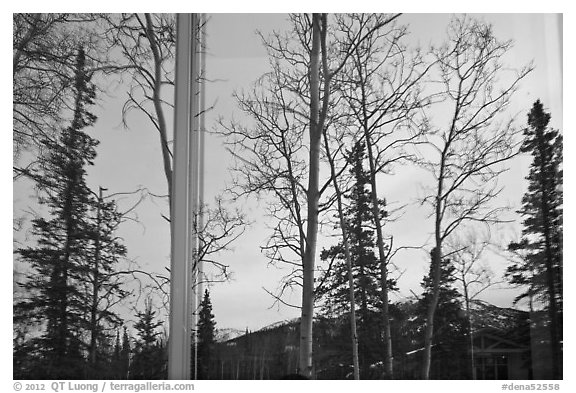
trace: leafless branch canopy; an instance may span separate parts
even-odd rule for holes
[[[462,223],[471,222],[489,224],[500,222],[504,209],[493,204],[503,189],[498,183],[498,177],[507,170],[506,162],[518,154],[520,130],[514,127],[514,118],[504,118],[511,99],[519,84],[533,68],[531,64],[517,71],[505,68],[501,59],[511,46],[511,42],[500,42],[494,36],[491,27],[468,17],[453,19],[448,30],[449,41],[443,46],[432,51],[436,60],[438,77],[436,84],[439,89],[436,96],[442,98],[442,102],[436,103],[437,109],[450,114],[445,125],[434,128],[429,124],[426,152],[419,162],[429,170],[438,184],[437,192],[423,200],[438,208],[437,220],[441,223],[441,240],[446,240]]]

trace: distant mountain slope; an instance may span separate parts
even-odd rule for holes
[[[233,339],[243,335],[247,332],[244,331],[239,329],[229,328],[225,328],[221,329],[217,329],[216,334],[215,341],[218,342],[225,342]]]
[[[505,331],[518,328],[518,326],[526,323],[530,314],[525,311],[509,308],[501,308],[483,301],[475,300],[471,302],[473,325],[474,329],[477,330],[484,328],[493,328]]]
[[[242,331],[238,329],[219,329],[218,336],[217,356],[213,360],[214,379],[278,379],[298,371],[299,318],[275,322],[255,331]],[[314,359],[317,379],[348,379],[351,374],[351,350],[349,324],[349,316],[344,314],[337,317],[330,318],[319,316],[314,321]],[[519,310],[498,307],[482,301],[473,301],[472,306],[474,331],[489,329],[491,335],[511,340],[521,345],[529,345],[529,313]],[[406,307],[395,306],[402,309],[402,318],[397,320],[403,325],[395,325],[396,363],[399,378],[410,379],[417,375],[418,366],[416,358],[405,355],[409,351],[418,349],[417,330],[405,328],[413,322],[414,307],[410,307],[409,301]],[[377,362],[371,365],[364,378],[381,378],[382,369]],[[381,356],[380,347],[374,347],[377,356]],[[465,373],[458,374],[455,370],[456,375],[465,377]],[[448,353],[449,357],[454,358],[454,354]]]
[[[482,301],[473,301],[471,305],[473,312],[473,328],[475,332],[484,329],[494,329],[498,331],[498,336],[511,340],[520,344],[529,345],[530,341],[530,313],[525,311],[509,308],[501,308]]]

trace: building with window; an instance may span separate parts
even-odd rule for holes
[[[473,333],[473,345],[474,363],[476,379],[485,379],[489,380],[494,379],[502,380],[513,379],[532,379],[532,374],[530,347],[525,341],[526,337],[522,337],[519,341],[517,337],[510,337],[510,333],[497,328],[483,328]]]

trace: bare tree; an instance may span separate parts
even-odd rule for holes
[[[431,205],[434,224],[434,237],[433,262],[438,268],[431,270],[432,296],[426,315],[424,360],[422,368],[422,379],[429,379],[435,310],[438,302],[440,273],[439,262],[445,257],[444,241],[465,223],[489,225],[500,221],[501,207],[494,206],[502,189],[497,182],[499,175],[506,170],[505,163],[518,154],[518,131],[513,125],[513,120],[504,117],[512,96],[522,79],[531,71],[532,67],[528,66],[516,71],[504,68],[502,58],[511,47],[511,42],[502,42],[495,38],[491,26],[465,16],[453,18],[448,29],[448,43],[432,51],[438,64],[439,97],[443,98],[442,113],[450,113],[446,124],[437,128],[429,125],[427,149],[421,164],[432,174],[435,184],[434,189],[422,202]]]
[[[237,210],[232,211],[226,207],[221,198],[216,198],[212,209],[206,204],[200,207],[200,211],[194,217],[194,227],[198,234],[199,244],[195,261],[205,263],[207,263],[215,269],[210,275],[206,272],[202,271],[203,277],[200,277],[199,283],[211,283],[224,281],[229,278],[229,266],[217,260],[217,256],[219,256],[223,253],[232,251],[232,245],[244,232],[248,223],[244,214]]]
[[[199,244],[193,268],[196,268],[198,263],[206,263],[211,267],[203,272],[196,285],[223,282],[230,278],[229,266],[219,261],[218,257],[224,253],[233,251],[233,243],[242,235],[249,224],[244,215],[238,210],[230,210],[221,198],[215,198],[214,207],[204,204],[194,216],[193,227],[198,234]],[[165,311],[169,311],[169,298],[170,268],[165,268],[166,272],[150,272],[141,268],[135,260],[128,260],[128,264],[124,269],[117,271],[112,275],[129,276],[136,283],[138,298],[136,303],[140,303],[140,298],[152,297],[159,297],[162,307]],[[203,219],[199,219],[201,215]]]
[[[328,139],[328,133],[324,129],[323,136],[325,153],[329,164],[332,184],[336,198],[336,206],[339,225],[341,229],[342,241],[344,248],[344,255],[346,263],[348,275],[350,315],[352,350],[354,380],[360,380],[360,375],[358,349],[358,338],[356,322],[355,299],[355,289],[352,265],[352,259],[350,251],[349,238],[347,226],[345,219],[342,198],[343,193],[339,183],[340,174],[343,172],[347,165],[342,168],[337,168],[336,163],[339,154],[342,154],[344,147],[342,143],[343,135],[337,135],[335,139],[340,141],[340,145],[332,152],[330,146],[332,142]],[[349,161],[345,160],[346,164]]]
[[[320,111],[320,54],[322,50],[322,61],[323,69],[326,70],[326,36],[327,14],[312,14],[312,45],[310,55],[310,69],[309,74],[310,94],[309,155],[308,163],[309,167],[307,195],[307,224],[305,253],[302,262],[303,275],[302,284],[302,309],[300,325],[300,354],[299,367],[301,372],[308,377],[312,377],[313,368],[312,353],[313,340],[312,333],[314,309],[314,271],[318,230],[319,199],[320,195],[319,182],[321,137],[325,119],[329,93],[329,79],[327,74],[324,80],[324,96],[322,100],[322,107]]]
[[[387,378],[393,378],[393,363],[389,313],[388,309],[389,289],[388,257],[391,251],[384,238],[377,186],[377,176],[381,173],[390,173],[394,164],[406,159],[409,155],[404,148],[407,144],[413,144],[417,142],[422,133],[423,129],[416,116],[428,100],[421,97],[420,82],[432,66],[426,63],[418,51],[410,55],[402,40],[407,33],[405,27],[390,23],[396,16],[358,14],[348,18],[338,18],[338,26],[344,37],[353,37],[359,27],[365,26],[369,32],[361,45],[355,46],[350,62],[339,77],[340,92],[346,103],[346,111],[350,113],[360,138],[364,139],[368,156],[371,190],[371,203],[381,269],[382,304],[385,350],[386,356],[384,361]]]
[[[232,192],[236,198],[250,195],[254,195],[260,199],[266,199],[266,213],[273,221],[272,232],[266,244],[261,247],[272,264],[283,264],[290,267],[290,271],[278,296],[280,299],[283,290],[293,283],[300,285],[302,276],[301,263],[305,248],[305,222],[304,215],[306,188],[304,182],[306,178],[306,147],[303,141],[306,117],[294,115],[301,110],[295,96],[291,96],[287,89],[278,89],[274,86],[286,84],[279,68],[274,68],[272,72],[265,75],[258,80],[250,93],[236,94],[240,109],[255,120],[254,126],[245,127],[235,122],[227,125],[221,120],[221,132],[226,138],[228,150],[235,159],[235,165],[232,169],[234,180]]]
[[[130,76],[130,81],[127,100],[122,109],[124,126],[128,126],[128,115],[133,112],[145,115],[158,133],[162,155],[163,169],[167,184],[168,205],[172,210],[172,176],[173,172],[172,133],[166,119],[173,109],[173,98],[175,43],[175,19],[173,14],[145,14],[104,15],[107,27],[106,36],[110,48],[120,51],[121,57],[116,63],[111,62],[100,69],[107,75]],[[200,243],[196,252],[197,258],[194,263],[207,262],[216,269],[215,277],[203,279],[212,282],[228,278],[228,267],[214,259],[215,255],[226,250],[243,232],[247,222],[240,212],[228,210],[221,198],[217,198],[213,207],[204,204],[194,213],[194,230],[197,231]],[[163,288],[170,280],[166,277],[158,276]],[[204,38],[201,38],[200,51],[204,50]],[[205,81],[204,70],[201,70],[200,80]],[[164,217],[169,221],[173,213],[170,209],[170,215]],[[196,37],[205,37],[203,32]],[[198,29],[204,28],[202,23]],[[203,111],[211,109],[203,107]]]
[[[333,85],[346,64],[350,61],[356,48],[361,45],[373,31],[394,20],[396,16],[382,18],[375,26],[354,22],[357,28],[350,36],[328,31],[328,15],[290,15],[293,30],[287,36],[276,33],[264,42],[269,54],[272,71],[260,78],[252,92],[237,97],[241,107],[255,122],[253,127],[243,127],[237,124],[222,125],[238,164],[235,169],[237,176],[236,188],[239,195],[272,195],[275,199],[268,205],[269,213],[276,221],[266,249],[271,262],[286,262],[292,269],[280,289],[280,294],[291,285],[301,285],[303,290],[300,360],[300,372],[310,377],[312,373],[312,326],[314,293],[315,247],[320,215],[334,203],[335,197],[324,197],[332,179],[320,180],[321,134],[333,122],[335,103],[331,96]],[[309,130],[310,143],[306,146],[302,141],[305,129]]]
[[[164,87],[173,85],[174,71],[175,41],[175,20],[172,14],[123,14],[105,16],[108,27],[105,35],[111,48],[118,48],[123,58],[117,64],[111,63],[102,70],[108,74],[113,73],[127,74],[132,78],[128,93],[128,99],[123,108],[123,124],[128,125],[127,115],[134,110],[144,114],[150,121],[158,132],[162,154],[163,168],[167,184],[169,204],[171,208],[172,176],[172,152],[170,146],[170,134],[166,119],[166,111],[173,107],[172,99],[166,99]]]
[[[494,280],[494,275],[490,268],[482,261],[483,256],[489,245],[488,240],[480,240],[477,233],[470,231],[466,236],[459,238],[453,236],[447,240],[447,250],[453,265],[455,268],[455,279],[459,284],[463,294],[468,326],[467,327],[469,340],[470,356],[470,363],[472,379],[476,379],[476,374],[474,352],[473,335],[474,323],[471,306],[472,302],[485,291],[503,282]]]
[[[292,267],[280,291],[279,298],[284,290],[293,284],[302,286],[300,365],[300,372],[308,376],[312,376],[312,328],[314,300],[314,268],[321,194],[328,186],[328,180],[321,187],[319,178],[321,138],[327,105],[328,96],[320,97],[320,79],[321,53],[326,41],[326,16],[314,14],[311,20],[309,15],[292,15],[293,36],[276,34],[264,43],[271,59],[272,71],[259,80],[250,94],[236,95],[241,109],[256,121],[253,127],[244,127],[237,124],[222,125],[231,147],[230,151],[236,159],[236,184],[235,191],[237,195],[250,195],[273,196],[274,200],[268,204],[268,214],[276,220],[267,245],[263,248],[272,263],[280,262]],[[303,143],[305,129],[309,130],[309,145]]]

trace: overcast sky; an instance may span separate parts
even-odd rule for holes
[[[243,119],[232,97],[232,91],[250,88],[251,83],[268,69],[265,51],[255,31],[260,29],[265,35],[275,29],[282,32],[290,27],[284,14],[210,14],[208,29],[208,49],[207,68],[208,78],[216,81],[207,85],[207,103],[215,103],[215,109],[207,116],[207,128],[212,131],[217,117]],[[89,183],[95,190],[99,184],[113,192],[128,191],[143,185],[155,194],[166,194],[166,183],[163,172],[157,133],[142,115],[134,113],[130,118],[128,131],[121,126],[121,108],[125,98],[125,86],[120,85],[107,97],[100,97],[102,103],[95,112],[100,117],[90,134],[101,141],[95,167],[90,170]],[[220,261],[229,264],[234,278],[229,282],[211,287],[213,310],[219,328],[256,329],[277,321],[298,316],[299,310],[270,308],[273,300],[262,288],[275,289],[283,272],[267,265],[267,260],[259,249],[268,234],[259,206],[252,201],[244,205],[248,218],[255,221],[230,253],[221,255]],[[525,125],[527,113],[536,99],[540,99],[552,116],[551,126],[562,130],[562,88],[560,54],[559,19],[556,15],[518,14],[477,15],[493,25],[495,34],[500,40],[513,39],[516,43],[505,60],[516,69],[534,60],[535,69],[522,83],[520,89],[512,99],[511,114],[517,113],[519,125]],[[126,223],[121,231],[131,256],[144,268],[156,272],[164,272],[169,263],[169,226],[160,214],[168,212],[165,203],[160,200],[147,200],[137,210],[140,224]],[[409,25],[410,37],[407,44],[424,47],[442,42],[450,16],[443,14],[406,14],[399,19],[399,23]],[[218,137],[208,134],[206,148],[206,202],[220,193],[230,179],[227,168],[231,163]],[[434,227],[423,219],[428,212],[427,208],[411,207],[402,220],[385,230],[394,234],[397,245],[418,245],[427,240]],[[379,192],[390,202],[415,202],[427,180],[419,170],[410,168],[398,169],[396,176],[386,179],[386,188]],[[400,280],[400,293],[393,300],[411,295],[411,290],[419,292],[419,284],[427,270],[428,256],[423,250],[401,253],[395,262],[405,273]],[[522,158],[515,161],[501,184],[506,184],[505,201],[518,207],[525,188],[524,178],[528,172],[529,159]],[[23,181],[14,185],[14,211],[31,202],[29,190]],[[514,293],[500,290],[486,293],[486,299],[500,306],[510,306]],[[504,268],[500,259],[489,257],[494,273],[501,274]],[[519,225],[506,228],[499,236],[506,238],[519,234]],[[295,294],[291,300],[298,304],[300,294]],[[335,240],[322,239],[321,244],[327,244]]]

